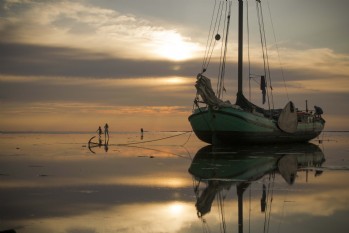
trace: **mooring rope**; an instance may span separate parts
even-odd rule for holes
[[[139,144],[147,143],[152,142],[159,141],[171,138],[176,137],[189,133],[193,132],[191,131],[187,131],[189,132],[185,132],[178,134],[174,135],[161,138],[157,139],[150,140],[146,141],[134,142],[127,143],[113,144],[109,144],[109,146],[125,146]],[[187,142],[189,140],[188,138]]]

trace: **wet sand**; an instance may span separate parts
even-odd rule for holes
[[[225,228],[227,232],[238,232],[238,187],[243,187],[243,232],[261,232],[265,229],[272,232],[346,232],[349,209],[349,133],[325,133],[322,145],[313,140],[312,146],[298,147],[237,147],[226,149],[209,147],[196,139],[194,134],[178,132],[145,132],[143,137],[138,133],[114,133],[110,135],[108,147],[95,145],[89,150],[87,143],[94,134],[0,134],[0,231],[12,229],[18,232],[67,232],[71,233],[84,232],[199,232],[210,229],[213,233]],[[296,158],[296,172],[290,168],[291,176],[281,172],[281,157],[290,165],[287,155],[291,162]],[[261,200],[264,192],[264,200],[266,209],[261,213]],[[197,207],[206,195],[203,208]],[[294,174],[293,185],[287,180]],[[165,140],[156,139],[169,138]]]

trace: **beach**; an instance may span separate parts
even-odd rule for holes
[[[213,148],[199,141],[192,132],[144,132],[143,138],[139,132],[123,133],[111,133],[107,146],[103,135],[101,144],[88,144],[94,133],[47,133],[0,133],[0,232],[11,229],[20,233],[66,232],[70,233],[87,232],[195,232],[217,232],[224,229],[228,232],[238,232],[239,221],[242,221],[244,232],[261,232],[266,229],[271,232],[346,232],[349,209],[349,132],[324,132],[321,137],[304,146],[232,147],[227,150],[220,148]],[[283,174],[281,161],[286,159],[295,160],[296,167],[289,176]],[[238,188],[243,186],[243,219],[238,220]],[[261,200],[264,196],[266,210],[261,211]],[[208,195],[204,202],[205,207],[199,207],[204,195]]]

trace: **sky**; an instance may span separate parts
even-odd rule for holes
[[[148,130],[191,130],[188,120],[196,93],[195,86],[196,76],[201,70],[215,0],[181,0],[177,1],[163,0],[114,0],[46,1],[24,0],[0,0],[0,131],[93,131],[108,122],[111,131],[137,131],[141,128]],[[270,63],[272,67],[272,79],[275,107],[281,108],[291,99],[299,109],[305,109],[305,99],[309,104],[309,109],[316,105],[322,107],[326,124],[325,130],[349,130],[349,51],[347,26],[349,19],[347,12],[349,3],[342,0],[266,0],[262,2]],[[237,90],[236,77],[237,49],[237,1],[233,0],[226,83],[227,99],[234,103]],[[262,65],[258,33],[255,16],[256,12],[255,1],[251,0],[244,4],[245,16],[248,8],[250,27],[249,47],[252,70],[258,72]],[[247,37],[244,36],[244,93],[249,97],[247,59]],[[215,85],[218,63],[215,51],[207,73]],[[263,108],[259,86],[252,82],[252,100]]]

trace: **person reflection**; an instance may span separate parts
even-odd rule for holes
[[[105,152],[108,152],[108,147],[109,139],[105,142],[104,147]]]
[[[102,140],[103,139],[99,138],[98,145],[99,148],[101,148],[102,144]]]

